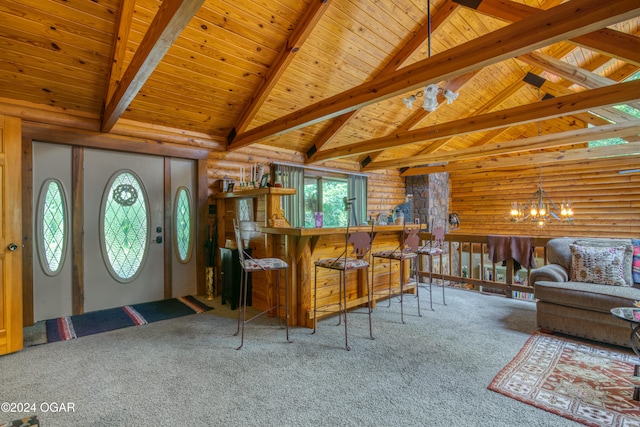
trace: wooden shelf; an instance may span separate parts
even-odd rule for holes
[[[240,191],[227,193],[218,193],[212,196],[218,199],[231,198],[235,198],[254,197],[262,195],[292,195],[296,193],[296,190],[292,188],[274,187],[268,187],[264,188],[260,188]]]

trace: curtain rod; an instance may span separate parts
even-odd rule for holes
[[[354,175],[368,177],[368,175],[363,173],[351,172],[346,171],[337,169],[333,169],[322,167],[310,167],[302,165],[290,163],[276,162],[272,162],[273,165],[289,166],[294,167],[298,167],[304,169],[325,172],[337,173]]]

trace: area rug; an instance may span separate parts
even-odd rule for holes
[[[68,316],[46,321],[46,330],[47,342],[53,342],[67,340],[103,332],[169,319],[212,310],[213,308],[202,303],[193,296],[186,296],[177,298],[137,304],[85,313],[80,315]]]
[[[589,426],[640,426],[640,403],[632,400],[634,380],[638,380],[633,374],[635,364],[640,362],[631,352],[627,353],[542,333],[532,335],[516,357],[497,375],[488,388],[512,398]]]

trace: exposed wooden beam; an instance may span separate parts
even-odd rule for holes
[[[131,24],[134,12],[135,0],[122,0],[120,7],[117,28],[114,38],[114,43],[112,55],[111,67],[108,82],[107,92],[105,96],[105,100],[104,105],[108,105],[119,83],[122,71]]]
[[[571,38],[571,42],[586,48],[617,59],[640,66],[640,38],[633,35],[606,28],[602,28],[596,31]],[[484,14],[511,22],[515,22],[532,16],[540,12],[540,9],[508,0],[483,0],[475,10]]]
[[[630,115],[620,110],[613,107],[604,107],[591,110],[589,113],[580,113],[580,115],[585,114],[589,114],[589,116],[583,118],[585,122],[598,126],[604,124],[602,118],[606,118],[608,122],[618,123],[624,121],[631,121],[636,120],[636,117]],[[556,97],[574,93],[576,93],[566,86],[572,82],[564,81],[560,83],[556,83],[542,78],[544,81],[541,87],[542,91]]]
[[[640,157],[640,142],[629,142],[631,143],[608,146],[588,148],[582,148],[511,157],[500,157],[489,160],[462,162],[458,162],[427,167],[413,168],[408,169],[400,175],[405,176],[414,176],[442,172],[468,172],[470,173],[502,168],[510,168],[535,165],[539,165],[551,163],[556,164],[563,162],[571,162],[585,160],[592,160],[600,158],[610,158],[620,156],[632,156],[636,158]]]
[[[108,133],[130,104],[156,67],[160,62],[175,40],[200,8],[205,0],[164,0],[161,5],[149,28],[122,77],[117,88],[105,108],[103,116],[101,130]]]
[[[537,66],[549,72],[572,82],[586,88],[591,89],[608,86],[617,83],[616,81],[589,71],[580,68],[576,66],[541,53],[535,51],[520,56],[517,58],[533,66]],[[629,105],[640,109],[640,102],[630,102]]]
[[[428,40],[432,32],[446,22],[458,7],[450,0],[445,0],[444,4],[435,14],[430,25],[421,25],[408,43],[403,46],[400,50],[380,72],[378,75],[381,76],[388,74],[402,67],[407,60]],[[335,118],[314,142],[312,146],[307,150],[307,163],[312,163],[315,159],[315,154],[325,146],[345,127],[353,116],[359,111],[357,109]]]
[[[454,77],[568,38],[575,37],[636,16],[640,13],[640,4],[634,0],[611,0],[607,2],[600,0],[573,0],[537,14],[530,17],[421,61],[311,105],[238,135],[228,149],[232,150],[331,118],[398,95],[425,85]]]
[[[463,135],[475,132],[511,126],[543,119],[549,119],[608,105],[616,105],[640,98],[640,80],[636,80],[555,98],[544,100],[531,104],[439,124],[425,128],[410,131],[400,132],[394,135],[371,140],[364,143],[357,143],[329,149],[319,153],[318,160],[328,160],[368,153],[388,148],[454,136]]]
[[[430,112],[420,108],[408,117],[397,129],[397,131],[407,131],[412,129],[421,121],[430,114]],[[446,89],[456,92],[461,89],[464,85],[476,75],[479,70],[478,70],[456,77],[448,82]],[[446,144],[450,139],[449,137],[448,139],[438,140],[431,144],[435,147],[440,147]],[[380,151],[375,153],[371,153],[368,157],[370,161],[375,161],[378,157],[384,153],[384,151]],[[425,153],[433,151],[429,151],[430,146],[425,149]],[[439,102],[442,102],[439,97]]]
[[[640,119],[633,122],[626,122],[619,124],[611,124],[595,127],[578,129],[509,141],[487,144],[481,146],[425,155],[413,156],[407,159],[372,162],[364,170],[385,169],[444,162],[461,161],[534,151],[534,150],[554,148],[576,143],[616,137],[623,137],[640,134]]]
[[[524,86],[524,82],[520,80],[509,86],[509,87],[502,91],[479,109],[473,113],[471,117],[480,115],[488,111],[491,111]],[[453,139],[452,138],[440,139],[435,141],[427,147],[420,151],[419,155],[434,153],[449,143]],[[490,135],[492,138],[497,136],[501,131]]]
[[[241,115],[228,139],[234,139],[230,136],[244,132],[263,104],[271,91],[294,58],[296,54],[299,50],[329,7],[331,0],[314,0],[307,8],[304,15],[296,25],[294,30],[284,46],[280,51],[274,62],[270,65],[269,70],[255,92]]]
[[[141,138],[117,135],[110,133],[93,132],[64,126],[59,126],[46,123],[23,121],[23,135],[34,140],[45,140],[49,142],[79,146],[106,149],[131,153],[151,154],[161,156],[191,159],[207,159],[210,150],[192,147],[184,144],[175,144],[156,139]]]

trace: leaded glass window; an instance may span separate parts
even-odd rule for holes
[[[38,254],[43,271],[48,275],[56,275],[61,269],[63,265],[66,251],[67,241],[67,206],[62,185],[58,180],[50,179],[44,182],[41,188],[37,211],[36,227],[38,250]]]
[[[175,238],[175,246],[177,253],[178,260],[184,263],[188,262],[191,255],[192,230],[191,211],[191,198],[188,189],[184,187],[180,187],[177,192],[176,199],[174,203],[174,214],[175,228],[174,232]]]
[[[132,281],[140,271],[147,253],[149,230],[149,209],[145,190],[139,178],[132,171],[120,171],[113,175],[106,187],[102,200],[101,219],[101,242],[107,267],[114,279],[124,283]]]

